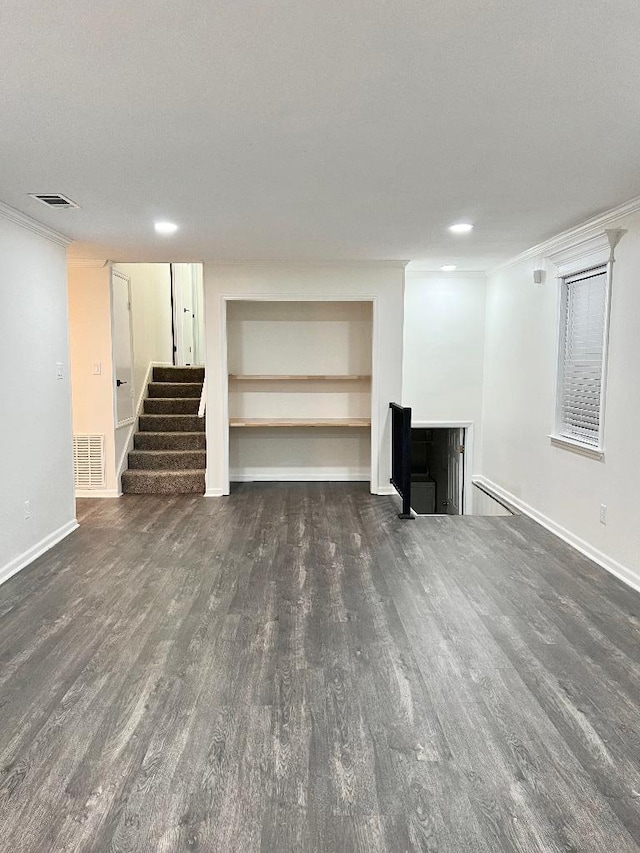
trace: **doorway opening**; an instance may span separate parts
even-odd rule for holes
[[[411,508],[416,515],[435,515],[440,514],[461,515],[466,513],[465,500],[465,436],[468,428],[456,426],[430,427],[414,426],[411,431]]]

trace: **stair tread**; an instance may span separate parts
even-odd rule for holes
[[[140,476],[149,477],[183,476],[192,475],[196,473],[200,474],[205,472],[206,468],[190,468],[188,469],[128,469],[123,472],[122,476],[127,476],[131,475],[139,477]]]
[[[169,431],[155,432],[150,430],[136,432],[134,436],[134,450],[156,450],[170,452],[177,450],[183,450],[191,452],[198,451],[206,452],[206,433],[202,431],[195,432],[187,431]]]
[[[195,432],[205,432],[205,418],[200,418],[195,414],[179,413],[177,414],[169,413],[143,413],[139,419],[139,432],[145,432],[149,431],[162,432],[184,431]],[[180,426],[184,426],[185,430],[180,430]],[[174,431],[173,427],[177,427]]]
[[[204,367],[198,367],[154,366],[152,376],[152,381],[157,382],[171,382],[175,383],[186,382],[202,382],[204,379]]]
[[[206,473],[204,468],[190,469],[151,470],[139,469],[130,469],[122,473],[122,489],[124,494],[204,494]]]
[[[167,449],[134,449],[128,452],[139,454],[165,454],[169,453],[174,454],[182,454],[205,453],[204,449],[191,450],[189,449],[177,449],[173,450]],[[175,435],[188,435],[188,433],[178,433]],[[157,433],[161,435],[168,435],[168,433]],[[199,433],[195,433],[193,434],[199,435]]]
[[[160,431],[138,431],[134,434],[138,435],[151,436],[156,436],[160,435],[165,436],[198,436],[202,435],[202,431],[175,431],[164,430]],[[167,417],[165,414],[158,417]]]

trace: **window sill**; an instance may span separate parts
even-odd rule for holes
[[[552,445],[560,448],[569,450],[583,456],[600,461],[604,460],[604,449],[588,446],[563,436],[551,434],[549,437]]]

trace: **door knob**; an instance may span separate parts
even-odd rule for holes
[[[122,385],[127,384],[127,382],[119,379],[117,379],[116,382],[117,387],[119,387]]]

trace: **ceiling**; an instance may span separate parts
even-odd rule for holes
[[[405,259],[427,269],[451,262],[463,269],[485,269],[569,227],[640,194],[640,3],[636,0],[300,0],[109,0],[3,0],[0,12],[0,200],[77,240],[72,253],[124,260],[343,260]],[[64,193],[80,205],[80,210],[48,210],[27,193]],[[172,238],[156,236],[151,223],[158,218],[174,220],[181,228]],[[464,218],[476,223],[471,236],[451,236],[446,226]]]

